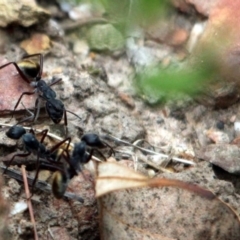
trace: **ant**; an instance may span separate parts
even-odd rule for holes
[[[16,140],[22,139],[24,147],[24,153],[18,153],[14,154],[8,163],[3,173],[4,174],[12,163],[16,157],[26,157],[33,153],[34,155],[38,155],[37,156],[36,166],[37,172],[33,181],[33,185],[31,186],[33,187],[37,179],[39,170],[41,167],[41,165],[45,165],[46,167],[50,167],[55,166],[56,169],[61,169],[57,167],[61,164],[58,160],[57,162],[54,153],[56,153],[58,149],[59,151],[60,146],[67,143],[65,150],[67,152],[71,141],[71,138],[69,137],[65,139],[58,143],[49,150],[47,149],[43,143],[48,131],[48,129],[46,129],[41,132],[42,136],[40,141],[36,138],[33,129],[32,129],[27,133],[25,129],[21,126],[17,125],[13,125],[6,133],[6,135],[10,138]],[[43,162],[43,160],[40,161],[40,158],[45,159],[48,161]],[[61,152],[57,155],[61,156],[62,152]],[[69,164],[71,165],[70,161]],[[68,161],[67,158],[66,161]]]
[[[31,95],[37,93],[38,97],[35,102],[35,108],[33,116],[26,118],[19,122],[20,123],[25,121],[30,120],[34,122],[38,117],[40,109],[40,100],[42,99],[46,101],[45,107],[48,114],[52,121],[56,124],[58,124],[64,116],[64,125],[67,126],[67,116],[66,111],[81,119],[78,115],[70,111],[65,109],[64,104],[58,99],[56,99],[56,92],[50,87],[63,80],[60,78],[56,80],[52,83],[48,85],[42,78],[43,64],[43,55],[39,53],[36,54],[28,55],[23,57],[21,61],[17,62],[10,62],[0,66],[0,70],[1,69],[11,64],[13,64],[20,75],[23,79],[25,81],[31,85],[35,90],[31,92],[23,92],[19,98],[14,108],[13,113],[14,113],[24,95]],[[39,58],[39,63],[33,60],[34,56]]]
[[[106,161],[106,159],[102,153],[97,150],[102,148],[109,147],[111,151],[111,156],[114,151],[112,147],[100,139],[98,135],[90,133],[88,134],[83,135],[80,142],[75,144],[72,152],[71,157],[68,152],[64,151],[66,153],[65,157],[67,157],[69,165],[68,167],[59,171],[59,170],[55,171],[52,178],[52,191],[55,197],[58,198],[62,198],[65,192],[69,182],[73,177],[78,175],[78,173],[82,171],[81,166],[82,165],[88,163],[91,159],[94,151],[97,151]],[[91,149],[89,153],[87,151],[87,146],[91,147]]]

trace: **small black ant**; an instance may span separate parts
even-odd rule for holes
[[[35,54],[24,56],[21,61],[17,62],[10,62],[1,66],[0,65],[0,69],[1,69],[11,64],[13,64],[24,81],[30,84],[35,90],[31,92],[23,92],[19,98],[14,108],[13,113],[15,112],[21,100],[24,95],[31,95],[37,93],[38,97],[35,103],[35,108],[33,116],[24,119],[19,122],[20,123],[28,120],[35,121],[38,117],[40,109],[40,98],[46,101],[45,107],[48,114],[52,121],[56,124],[58,124],[64,116],[64,125],[67,126],[67,118],[66,111],[81,119],[78,115],[70,111],[65,109],[64,104],[58,99],[56,99],[56,95],[55,91],[50,87],[56,84],[62,80],[61,78],[56,80],[52,83],[48,85],[42,78],[43,64],[43,55],[39,53]],[[39,63],[33,60],[34,56],[39,58]]]
[[[26,157],[30,155],[32,153],[37,156],[36,167],[37,172],[33,182],[33,187],[35,183],[36,182],[41,165],[45,165],[47,167],[55,166],[55,167],[57,171],[59,165],[59,161],[56,161],[54,153],[56,153],[58,149],[59,151],[60,146],[67,143],[66,148],[63,150],[67,152],[71,141],[71,138],[69,137],[65,139],[58,143],[49,150],[47,149],[43,143],[44,140],[48,132],[47,128],[41,132],[42,136],[40,141],[36,138],[33,129],[32,129],[27,133],[25,129],[21,126],[17,125],[13,125],[6,133],[6,135],[10,138],[16,140],[22,139],[25,153],[17,153],[13,155],[3,173],[4,174],[12,163],[16,157]],[[39,160],[40,158],[45,159],[49,162],[44,162]],[[60,153],[57,155],[61,155],[61,151]],[[68,163],[71,165],[70,161]],[[65,160],[68,161],[68,159]]]
[[[68,152],[67,151],[67,156],[64,156],[68,158],[69,166],[64,170],[54,172],[52,179],[52,191],[55,197],[58,198],[62,198],[65,192],[69,182],[73,177],[78,175],[78,173],[82,171],[81,166],[82,165],[88,163],[91,159],[94,151],[97,151],[106,161],[106,159],[102,153],[97,150],[108,147],[109,147],[111,151],[111,155],[114,151],[112,147],[100,139],[98,135],[90,133],[88,134],[83,135],[80,142],[75,144],[72,153],[70,157]],[[87,150],[87,146],[91,147],[90,151],[88,154]]]

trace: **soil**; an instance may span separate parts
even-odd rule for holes
[[[223,144],[232,142],[239,134],[234,125],[239,117],[240,107],[239,102],[224,109],[215,110],[212,106],[203,106],[190,97],[185,100],[175,99],[159,106],[150,100],[142,98],[134,88],[134,75],[137,70],[136,64],[141,67],[139,62],[130,62],[128,54],[124,53],[89,52],[86,58],[82,60],[82,55],[76,53],[68,42],[75,41],[69,33],[61,37],[52,37],[52,44],[50,49],[44,56],[43,78],[49,83],[54,79],[62,78],[61,82],[52,87],[56,92],[58,97],[64,104],[66,109],[80,116],[81,120],[67,113],[68,133],[74,143],[79,141],[82,135],[90,132],[97,133],[114,148],[127,147],[125,144],[115,141],[109,137],[111,135],[128,142],[133,143],[140,139],[145,139],[147,147],[156,146],[157,151],[194,162],[197,165],[191,166],[173,161],[171,165],[172,173],[161,173],[156,169],[140,161],[139,169],[143,172],[152,176],[161,176],[195,183],[212,191],[222,200],[229,204],[240,217],[240,175],[232,174],[214,165],[212,159],[204,159],[203,148],[215,142]],[[84,199],[84,203],[70,197],[59,199],[54,198],[49,188],[43,191],[36,187],[32,201],[39,239],[99,239],[97,200],[94,196],[94,176],[86,169],[71,181],[67,190]],[[29,37],[36,30],[23,28],[19,26],[12,26],[1,30],[1,37],[6,40],[1,42],[1,58],[10,61],[17,61],[26,53],[20,46],[21,41]],[[33,230],[28,211],[26,208],[23,212],[8,217],[5,239],[33,239]],[[3,179],[2,194],[11,209],[18,203],[25,199],[24,184],[4,174]],[[7,128],[3,125],[10,119],[10,115],[3,111],[0,120],[2,126],[0,144],[1,155],[4,156],[21,148],[21,144],[11,140],[6,141],[5,132]],[[166,49],[161,48],[159,44],[151,45],[152,49],[161,56],[162,62],[167,65],[169,58],[182,57],[184,45],[176,40],[178,47],[172,46],[167,46],[167,54],[165,54]],[[51,122],[43,108],[34,128],[39,129],[47,128],[56,135],[64,138],[64,123],[57,125]],[[184,31],[189,35],[194,20],[176,12],[176,17],[183,18]],[[116,160],[133,159],[124,149],[125,153],[116,152]],[[14,118],[10,124],[14,124],[25,115],[25,110],[14,113]],[[228,137],[226,143],[220,139],[224,133]],[[45,34],[49,35],[49,29],[42,29]],[[20,168],[14,165],[13,169],[20,172]],[[220,133],[216,137],[212,137],[216,133]],[[49,145],[53,140],[47,140]],[[12,99],[13,103],[19,99]],[[137,154],[130,149],[133,155]]]

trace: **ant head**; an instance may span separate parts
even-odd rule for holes
[[[64,105],[60,100],[56,99],[49,99],[46,103],[46,109],[49,116],[55,124],[57,124],[62,120],[63,116],[65,110]]]
[[[97,134],[89,133],[90,134],[86,134],[82,136],[81,140],[85,142],[86,142],[87,145],[91,147],[99,148],[103,148],[107,146],[102,142]]]
[[[6,136],[12,139],[18,140],[19,139],[25,134],[26,134],[26,130],[21,126],[16,125],[12,126],[6,133]]]

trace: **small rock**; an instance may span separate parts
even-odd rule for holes
[[[198,0],[172,0],[173,5],[178,8],[183,12],[186,12],[190,14],[194,12],[194,10],[201,14],[205,16],[208,16],[211,11],[215,6],[218,1],[219,0],[210,0],[206,1]]]
[[[97,24],[90,29],[88,33],[88,40],[91,48],[96,50],[103,51],[103,50],[116,51],[123,50],[124,44],[124,40],[122,35],[113,25],[109,24]]]
[[[77,20],[84,19],[92,17],[92,6],[88,3],[85,3],[81,4],[73,8],[68,12],[69,16],[69,18],[75,21]]]
[[[236,135],[239,135],[240,129],[240,122],[236,122],[238,121],[234,122],[234,128],[235,132],[239,133]]]
[[[225,144],[212,144],[207,146],[201,150],[203,159],[210,162],[215,165],[221,168],[230,173],[235,174],[240,174],[240,149],[237,145]]]
[[[15,194],[19,194],[21,191],[21,187],[18,182],[14,179],[10,179],[8,183],[9,187],[10,187],[11,193]]]
[[[15,203],[13,207],[10,212],[10,216],[11,214],[12,216],[17,214],[20,213],[24,212],[28,207],[26,202],[23,200],[20,201]]]
[[[189,35],[187,30],[178,28],[174,30],[170,35],[168,41],[169,44],[175,46],[179,46],[183,44],[187,41]]]
[[[228,135],[226,135],[228,134],[222,131],[219,131],[212,129],[208,130],[206,133],[207,137],[211,139],[214,143],[230,143],[230,140]]]
[[[78,58],[79,56],[80,54],[80,59],[85,59],[89,53],[89,47],[86,41],[82,40],[76,40],[75,42],[74,40],[73,51],[74,53],[78,54]]]
[[[16,23],[22,26],[27,27],[31,26],[34,24],[42,23],[47,21],[50,17],[50,16],[49,12],[38,6],[37,6],[35,1],[27,0],[17,1],[19,0],[0,0],[0,25],[1,27],[5,27],[11,24],[16,24]]]

